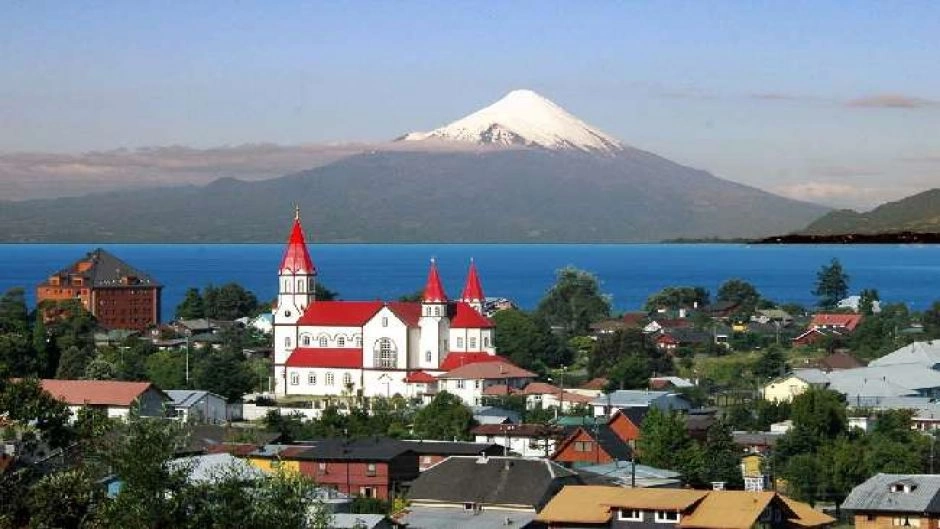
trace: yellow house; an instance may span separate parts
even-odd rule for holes
[[[299,461],[291,457],[299,452],[306,450],[308,447],[285,445],[267,445],[247,455],[247,461],[252,465],[266,472],[273,472],[278,469],[281,469],[293,472],[300,472]]]
[[[762,397],[766,400],[780,402],[791,402],[798,395],[802,394],[811,386],[824,387],[828,385],[828,379],[825,373],[816,369],[801,369],[792,371],[789,375],[774,380],[762,388]]]

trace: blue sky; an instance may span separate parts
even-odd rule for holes
[[[586,2],[48,2],[4,1],[0,29],[0,154],[22,151],[75,152],[160,145],[213,146],[265,142],[285,144],[389,139],[407,131],[431,129],[490,103],[514,88],[533,88],[588,122],[633,145],[730,179],[793,196],[840,205],[868,205],[940,184],[940,2]]]

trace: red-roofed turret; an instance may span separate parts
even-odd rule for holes
[[[295,273],[303,273],[311,275],[316,275],[316,269],[311,259],[306,245],[304,233],[300,221],[299,208],[296,208],[294,222],[290,234],[285,252],[279,269],[282,273],[286,272]]]
[[[465,285],[460,300],[470,305],[479,312],[482,313],[482,309],[485,298],[481,284],[474,261],[471,259],[470,265]]]
[[[435,260],[432,259],[426,285],[424,289],[422,301],[425,303],[447,303],[447,298],[439,276]]]

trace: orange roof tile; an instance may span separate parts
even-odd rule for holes
[[[150,388],[158,389],[149,382],[104,381],[90,380],[64,380],[44,379],[40,381],[42,389],[57,399],[71,405],[102,405],[129,406]]]
[[[488,362],[481,362],[465,365],[444,373],[437,378],[441,379],[495,379],[518,378],[534,378],[536,374],[521,368],[505,361],[492,361]]]

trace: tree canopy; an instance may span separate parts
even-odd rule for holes
[[[832,308],[836,306],[839,301],[847,297],[849,289],[849,275],[844,271],[839,259],[833,258],[828,265],[823,265],[817,273],[817,279],[812,294],[820,299],[818,303],[820,307],[827,308]]]
[[[445,391],[440,391],[429,404],[415,414],[413,432],[418,439],[441,440],[471,440],[470,431],[474,424],[472,411],[456,396]]]
[[[508,357],[515,364],[525,368],[543,372],[550,367],[557,367],[570,361],[570,352],[565,343],[556,336],[545,321],[533,315],[517,309],[509,309],[496,312],[492,318],[495,325],[495,346],[502,356]]]
[[[669,286],[656,293],[649,296],[644,307],[646,311],[653,311],[661,309],[676,310],[683,308],[691,308],[697,305],[698,307],[708,305],[710,300],[710,295],[707,289],[699,286]]]
[[[588,333],[591,323],[610,317],[611,306],[609,297],[601,292],[599,280],[591,273],[572,267],[566,267],[557,272],[555,282],[538,304],[536,315],[550,325],[562,328],[566,333],[574,335]]]
[[[738,312],[747,313],[751,313],[756,309],[760,299],[760,295],[756,288],[749,282],[735,278],[725,282],[718,288],[716,300],[724,302],[730,302],[739,304]]]

